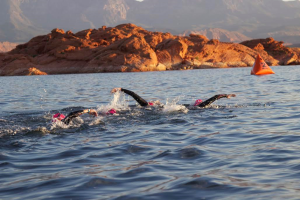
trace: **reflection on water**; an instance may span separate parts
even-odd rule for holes
[[[300,168],[299,101],[298,66],[274,67],[275,74],[267,76],[249,76],[250,68],[137,73],[108,74],[94,74],[22,77],[0,77],[0,83],[0,175],[0,194],[3,199],[202,199],[299,199],[298,172]],[[91,107],[97,109],[99,117],[95,118],[84,114],[68,126],[57,123],[51,123],[52,115],[58,112],[66,114],[72,111]],[[133,90],[144,98],[153,101],[159,100],[165,106],[146,109],[136,106],[135,101],[122,93],[110,94],[110,90],[115,87],[121,87]],[[188,110],[180,104],[189,104],[200,98],[204,100],[221,93],[235,93],[237,97],[229,99],[221,99],[208,108]],[[119,114],[106,116],[105,113],[112,108],[116,108]]]

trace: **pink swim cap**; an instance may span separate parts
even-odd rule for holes
[[[115,109],[111,109],[105,113],[108,115],[109,114],[115,114],[116,112],[116,110]]]
[[[148,102],[148,105],[153,106],[155,104],[152,102]]]
[[[56,119],[61,120],[65,118],[65,115],[64,115],[60,113],[55,113],[57,114],[53,115],[53,118],[58,118]]]
[[[197,99],[194,104],[194,106],[198,106],[201,102],[202,104],[202,100],[201,99]]]

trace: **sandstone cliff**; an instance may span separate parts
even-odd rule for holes
[[[144,29],[133,24],[123,24],[115,27],[104,27],[97,29],[89,29],[74,33],[60,29],[54,29],[50,34],[38,36],[32,39],[27,43],[19,45],[10,52],[0,54],[0,75],[27,75],[30,68],[35,68],[47,74],[92,73],[103,72],[136,72],[147,71],[170,70],[191,69],[219,67],[243,67],[252,65],[258,52],[269,65],[288,64],[295,64],[299,62],[298,53],[282,45],[282,42],[278,42],[271,38],[263,40],[258,40],[248,41],[242,44],[228,43],[221,42],[215,39],[209,40],[204,36],[193,34],[186,36],[175,36],[169,33],[155,32],[151,32]]]
[[[299,59],[300,54],[294,49],[284,46],[282,41],[276,41],[272,38],[269,38],[265,39],[259,39],[247,41],[240,43],[251,48],[258,51],[261,54],[266,55],[268,54],[277,60],[279,65],[296,65],[300,64]]]

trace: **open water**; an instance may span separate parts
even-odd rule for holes
[[[136,73],[116,73],[13,77],[0,77],[0,199],[146,199],[300,199],[300,81],[300,67],[294,66],[272,67],[276,74],[264,76],[250,76],[250,68],[222,69]],[[112,107],[117,108],[119,115],[92,117],[84,114],[69,126],[51,122],[52,115],[59,111],[65,114],[83,108],[96,108],[100,114]],[[114,95],[109,92],[113,87],[121,87],[132,90],[147,100],[159,100],[166,105],[163,109],[155,108],[147,109],[131,106],[136,104],[133,99],[120,93]],[[204,100],[214,95],[223,93],[235,93],[237,97],[229,99],[221,99],[213,104],[210,108],[189,110],[183,109],[180,103],[191,103],[199,98]]]

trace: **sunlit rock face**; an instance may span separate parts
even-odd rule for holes
[[[135,72],[190,69],[209,68],[243,67],[250,66],[254,63],[255,58],[258,52],[269,65],[283,65],[296,64],[299,60],[299,51],[283,46],[283,42],[277,41],[272,38],[246,41],[240,44],[236,43],[221,42],[215,38],[210,40],[205,36],[194,34],[187,36],[178,36],[168,33],[148,31],[141,27],[129,23],[111,27],[104,26],[98,29],[87,29],[74,33],[70,30],[66,31],[58,28],[53,29],[49,34],[39,36],[32,38],[29,42],[18,45],[10,52],[0,54],[0,75],[57,74],[84,73],[113,72]]]

